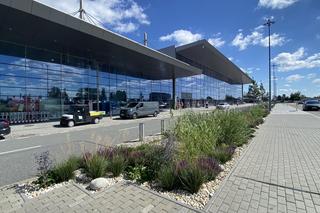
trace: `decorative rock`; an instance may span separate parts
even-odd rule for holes
[[[106,187],[110,185],[109,180],[106,178],[104,178],[100,177],[102,178],[97,178],[91,181],[89,187],[92,190],[99,190]]]

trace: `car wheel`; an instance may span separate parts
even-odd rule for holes
[[[157,117],[158,113],[156,110],[153,114],[153,117]]]
[[[138,115],[137,117],[137,113],[134,113],[132,116],[133,119],[137,119]]]
[[[100,122],[99,118],[94,118],[93,122],[94,124],[98,124]]]
[[[68,122],[68,127],[74,127],[75,123],[75,122],[71,120],[69,121]]]

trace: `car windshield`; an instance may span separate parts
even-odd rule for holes
[[[320,102],[316,100],[312,101],[307,101],[306,104],[319,104]]]
[[[85,108],[87,107],[83,106],[70,106],[69,111],[67,112],[72,113],[79,111],[82,112],[80,111],[85,111]]]
[[[132,108],[137,107],[135,106],[139,103],[129,103],[127,106],[127,108]]]

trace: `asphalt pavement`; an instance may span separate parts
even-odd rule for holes
[[[105,146],[134,141],[138,139],[139,124],[142,120],[138,119],[132,122],[116,125],[88,128],[77,131],[72,131],[45,135],[35,136],[24,138],[8,139],[4,141],[0,142],[0,186],[9,184],[33,177],[37,174],[35,160],[35,156],[45,151],[49,151],[53,160],[58,161],[66,158],[71,155],[78,155],[86,151],[95,150],[101,145]],[[145,135],[154,135],[160,133],[161,129],[161,119],[146,118],[142,121],[145,125]],[[168,126],[169,118],[164,118],[166,127]]]

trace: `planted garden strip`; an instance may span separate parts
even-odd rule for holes
[[[102,186],[93,189],[107,187],[125,179],[144,184],[151,189],[167,195],[172,198],[197,208],[203,208],[231,167],[253,134],[255,127],[263,122],[263,118],[268,114],[265,106],[259,105],[244,111],[221,111],[217,110],[212,112],[200,113],[189,112],[177,118],[173,126],[160,141],[146,143],[133,147],[124,146],[106,147],[100,147],[95,153],[85,152],[82,157],[72,157],[64,162],[53,166],[48,153],[44,153],[37,158],[39,177],[34,183],[40,188],[44,188],[79,177],[85,182],[93,180],[90,185],[94,184]],[[75,175],[75,170],[80,171],[80,174]]]

